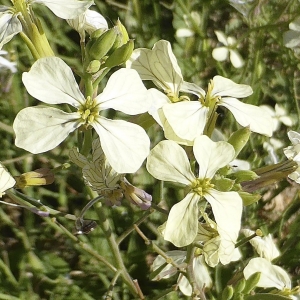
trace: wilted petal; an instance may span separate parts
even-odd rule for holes
[[[186,246],[190,244],[194,241],[197,234],[198,222],[198,203],[200,196],[196,194],[192,193],[188,193],[186,197],[178,203],[173,206],[170,211],[163,236],[165,240],[169,241],[178,247],[182,247]]]
[[[22,26],[18,18],[18,15],[11,12],[8,7],[0,5],[0,49],[2,49],[3,45],[7,43],[17,34],[22,31]]]
[[[172,51],[171,45],[168,41],[160,40],[154,46],[152,50],[142,48],[134,50],[131,58],[127,61],[126,66],[133,69],[137,70],[143,81],[144,80],[151,80],[159,87],[164,90],[169,90],[177,95],[179,91],[182,80],[183,82],[181,71],[179,67],[175,56]]]
[[[70,67],[61,59],[57,57],[46,57],[38,60],[33,64],[29,72],[23,73],[22,80],[29,94],[41,101],[50,104],[55,104],[66,103],[78,108],[80,103],[84,103],[85,99],[78,86]]]
[[[246,97],[252,94],[253,92],[252,88],[248,85],[240,84],[238,84],[227,78],[218,75],[213,77],[213,87],[212,94],[214,95],[223,97],[224,96],[228,96],[232,97],[241,98]]]
[[[187,156],[183,148],[173,141],[165,140],[156,145],[151,151],[147,159],[147,169],[150,174],[154,177],[160,180],[176,182],[188,185],[195,179],[195,177],[191,170],[189,161]]]
[[[37,3],[42,4],[46,6],[57,16],[63,19],[73,19],[84,13],[90,6],[94,4],[94,1],[90,0],[84,0],[80,1],[76,0],[29,0],[32,4]]]
[[[166,118],[176,134],[182,139],[193,140],[198,136],[202,135],[207,119],[208,107],[202,106],[199,101],[183,101],[178,103],[166,104],[163,107],[163,111],[166,117]]]
[[[251,131],[255,132],[271,137],[273,132],[273,122],[271,116],[268,114],[261,108],[257,106],[246,104],[234,98],[228,98],[223,98],[222,99],[219,105],[223,106],[230,110],[234,116],[236,120],[241,126],[245,127],[249,126]]]
[[[259,282],[257,284],[258,287],[269,288],[275,287],[276,288],[282,290],[285,288],[291,289],[291,281],[286,271],[280,267],[272,264],[267,260],[263,258],[254,258],[249,261],[243,272],[246,280],[253,274],[259,271],[261,274]]]
[[[225,166],[234,159],[235,152],[233,146],[226,142],[221,141],[219,142],[214,142],[209,138],[204,135],[195,139],[193,148],[195,157],[199,165],[199,178],[212,178],[217,170]]]
[[[16,181],[15,180],[12,176],[2,164],[0,162],[0,199],[5,193],[5,191],[11,188],[15,185]]]
[[[241,225],[241,220],[243,204],[241,198],[237,192],[222,192],[212,189],[210,189],[207,194],[204,195],[205,199],[209,202],[212,208],[216,223],[217,223],[221,242],[219,252],[219,257],[222,264],[226,264],[230,263],[234,253],[235,245]]]
[[[116,110],[121,111],[127,114],[133,115],[142,113],[148,111],[151,105],[151,99],[148,95],[147,89],[145,87],[138,74],[135,70],[123,68],[113,73],[109,79],[102,93],[96,97],[96,101],[100,104],[100,110],[112,108]]]
[[[213,58],[218,61],[223,61],[227,59],[228,58],[229,50],[228,51],[227,47],[219,47],[214,49],[213,48],[212,54]]]
[[[149,153],[150,143],[149,138],[143,128],[137,125],[121,120],[111,120],[101,117],[91,124],[99,135],[102,149],[108,161],[114,170],[119,173],[133,173],[138,170]]]
[[[79,120],[80,116],[78,113],[66,113],[56,108],[39,106],[37,107],[30,107],[22,109],[17,115],[14,121],[13,126],[16,136],[15,145],[35,154],[45,152],[54,148],[58,145],[73,131],[80,126]]]

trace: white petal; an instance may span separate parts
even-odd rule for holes
[[[183,101],[177,103],[167,104],[163,106],[163,111],[166,117],[166,118],[176,134],[182,139],[193,140],[198,136],[202,134],[207,120],[207,114],[209,109],[206,107],[201,105],[200,101]]]
[[[193,149],[195,157],[199,165],[199,178],[203,179],[206,178],[212,178],[217,170],[225,166],[234,159],[235,152],[233,146],[226,142],[222,141],[218,142],[214,142],[209,138],[204,135],[195,139]]]
[[[150,97],[151,106],[150,107],[148,111],[148,112],[160,126],[163,126],[162,121],[160,117],[159,111],[163,105],[171,102],[167,96],[163,93],[154,88],[152,88],[148,90],[148,97]]]
[[[245,127],[249,126],[251,131],[255,132],[271,137],[273,132],[273,122],[271,116],[259,107],[252,105],[244,103],[234,98],[222,98],[222,99],[219,105],[225,106],[228,110],[229,109],[234,116],[236,120],[241,126]]]
[[[212,189],[210,189],[208,193],[204,195],[206,199],[210,204],[212,208],[215,219],[218,226],[218,230],[221,240],[219,251],[220,260],[223,265],[228,264],[231,260],[234,254],[235,245],[241,225],[241,220],[243,204],[241,198],[237,192],[222,192]]]
[[[260,280],[257,284],[258,287],[269,288],[274,287],[281,290],[285,288],[291,289],[291,281],[286,271],[280,267],[272,264],[267,260],[263,258],[254,258],[249,261],[243,272],[246,280],[253,274],[257,272],[261,272]]]
[[[215,31],[215,33],[217,37],[217,38],[219,41],[220,42],[226,46],[228,46],[227,38],[225,34],[223,32],[219,31]]]
[[[300,17],[297,18],[292,22],[289,24],[289,29],[297,31],[300,31]]]
[[[151,99],[148,95],[147,89],[145,87],[138,74],[135,70],[123,68],[119,70],[112,74],[108,81],[106,86],[101,94],[96,97],[97,102],[100,104],[100,110],[111,108],[116,110],[121,111],[127,114],[133,115],[145,112],[150,108],[151,104]]]
[[[84,29],[91,35],[95,30],[100,29],[108,29],[108,24],[105,18],[99,13],[93,10],[87,9],[84,14],[85,16],[85,18]]]
[[[176,30],[176,36],[180,38],[183,38],[190,37],[194,36],[195,32],[190,29],[186,28],[180,28]]]
[[[8,43],[15,35],[22,31],[22,26],[18,18],[18,15],[16,14],[13,15],[8,9],[9,8],[5,6],[1,6],[0,9],[0,49],[2,48],[4,44]]]
[[[92,124],[100,138],[101,146],[106,156],[108,161],[114,170],[119,173],[133,173],[138,170],[149,153],[150,143],[149,138],[143,128],[135,124],[120,120],[111,120],[101,117]]]
[[[31,3],[38,3],[42,4],[46,6],[57,16],[63,19],[72,19],[77,17],[85,12],[94,2],[91,0],[84,0],[80,1],[76,0],[30,0]]]
[[[134,50],[131,57],[128,61],[126,65],[128,67],[137,70],[139,74],[143,80],[152,80],[156,85],[164,90],[168,90],[172,91],[176,95],[178,95],[179,89],[182,82],[182,76],[181,71],[178,65],[176,58],[173,53],[169,42],[164,40],[159,40],[154,46],[152,50],[142,48]]]
[[[15,180],[3,165],[0,162],[0,198],[1,198],[5,191],[11,188],[15,185],[16,181]]]
[[[231,50],[229,51],[230,53],[230,60],[232,64],[235,68],[240,68],[244,65],[244,61],[242,57],[239,53],[239,52],[235,50]]]
[[[166,227],[163,235],[165,240],[169,241],[178,247],[182,247],[186,246],[190,244],[194,241],[197,234],[198,222],[198,203],[200,196],[196,194],[192,193],[188,193],[186,197],[178,203],[174,205],[170,211],[166,225]]]
[[[213,81],[214,85],[213,87],[212,94],[218,96],[228,96],[232,97],[241,98],[246,97],[252,94],[253,92],[252,88],[250,86],[242,84],[238,84],[227,78],[220,76],[216,75],[218,76],[214,76]]]
[[[165,140],[156,145],[151,151],[147,159],[147,169],[150,174],[154,177],[160,180],[176,182],[188,185],[195,179],[195,177],[191,170],[189,161],[187,156],[183,148],[173,141]]]
[[[190,82],[183,81],[183,82],[180,88],[180,91],[193,94],[199,97],[202,96],[204,97],[206,93],[205,92],[202,88],[197,85],[193,83],[188,83]]]
[[[15,62],[11,62],[8,60],[2,57],[0,57],[0,69],[9,69],[12,73],[16,73],[17,71],[16,64]]]
[[[69,66],[64,61],[57,57],[47,57],[37,60],[33,65],[29,72],[23,73],[22,80],[29,94],[41,101],[50,104],[55,104],[66,103],[76,107],[81,103],[85,103],[85,99],[80,91],[73,74]]]
[[[300,144],[300,133],[299,133],[295,131],[289,131],[288,134],[288,136],[293,145],[295,145]]]
[[[73,131],[81,125],[78,121],[80,117],[78,113],[67,113],[55,108],[37,106],[39,107],[30,107],[22,109],[17,115],[14,121],[13,126],[16,136],[16,140],[15,142],[16,146],[35,154],[45,152],[54,148],[58,145]]]
[[[225,61],[228,57],[229,51],[227,47],[219,47],[214,49],[213,48],[212,54],[213,58],[218,61]]]

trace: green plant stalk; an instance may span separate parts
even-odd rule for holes
[[[99,218],[99,224],[103,231],[111,250],[118,270],[121,271],[121,276],[126,284],[134,295],[137,296],[138,292],[136,287],[127,271],[122,259],[122,257],[116,240],[115,235],[114,235],[109,222],[104,212],[104,210],[98,207],[96,210],[97,213]]]

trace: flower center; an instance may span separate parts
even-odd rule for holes
[[[82,122],[84,123],[87,128],[91,123],[93,123],[96,118],[99,114],[99,105],[96,101],[95,99],[92,99],[89,97],[88,96],[84,104],[82,104],[78,110],[78,111],[80,114]]]
[[[201,178],[197,178],[192,182],[191,187],[191,188],[193,191],[194,192],[201,196],[203,196],[209,190],[213,188],[215,186],[209,181],[212,179],[208,178],[200,179]]]

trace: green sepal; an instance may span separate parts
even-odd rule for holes
[[[246,206],[250,205],[260,200],[261,196],[260,194],[251,194],[246,192],[240,191],[238,191],[238,195],[239,194],[243,201],[243,205]]]
[[[254,171],[248,170],[240,170],[238,171],[233,173],[232,176],[236,179],[236,183],[240,183],[241,182],[253,180],[259,178],[259,177]]]
[[[234,289],[235,293],[240,293],[244,290],[246,283],[246,282],[245,278],[242,278],[242,279],[238,281],[239,282],[235,285]]]
[[[243,294],[249,294],[256,286],[260,279],[261,273],[259,272],[257,272],[253,274],[246,280],[246,282],[245,286],[243,290]]]
[[[230,191],[232,188],[235,182],[235,181],[228,178],[221,178],[219,179],[215,179],[213,180],[214,188],[220,191],[225,192]]]
[[[244,147],[248,141],[251,133],[249,127],[246,127],[242,128],[233,133],[229,138],[227,142],[231,144],[234,147],[235,151],[235,157],[233,158],[236,158],[240,152]]]

